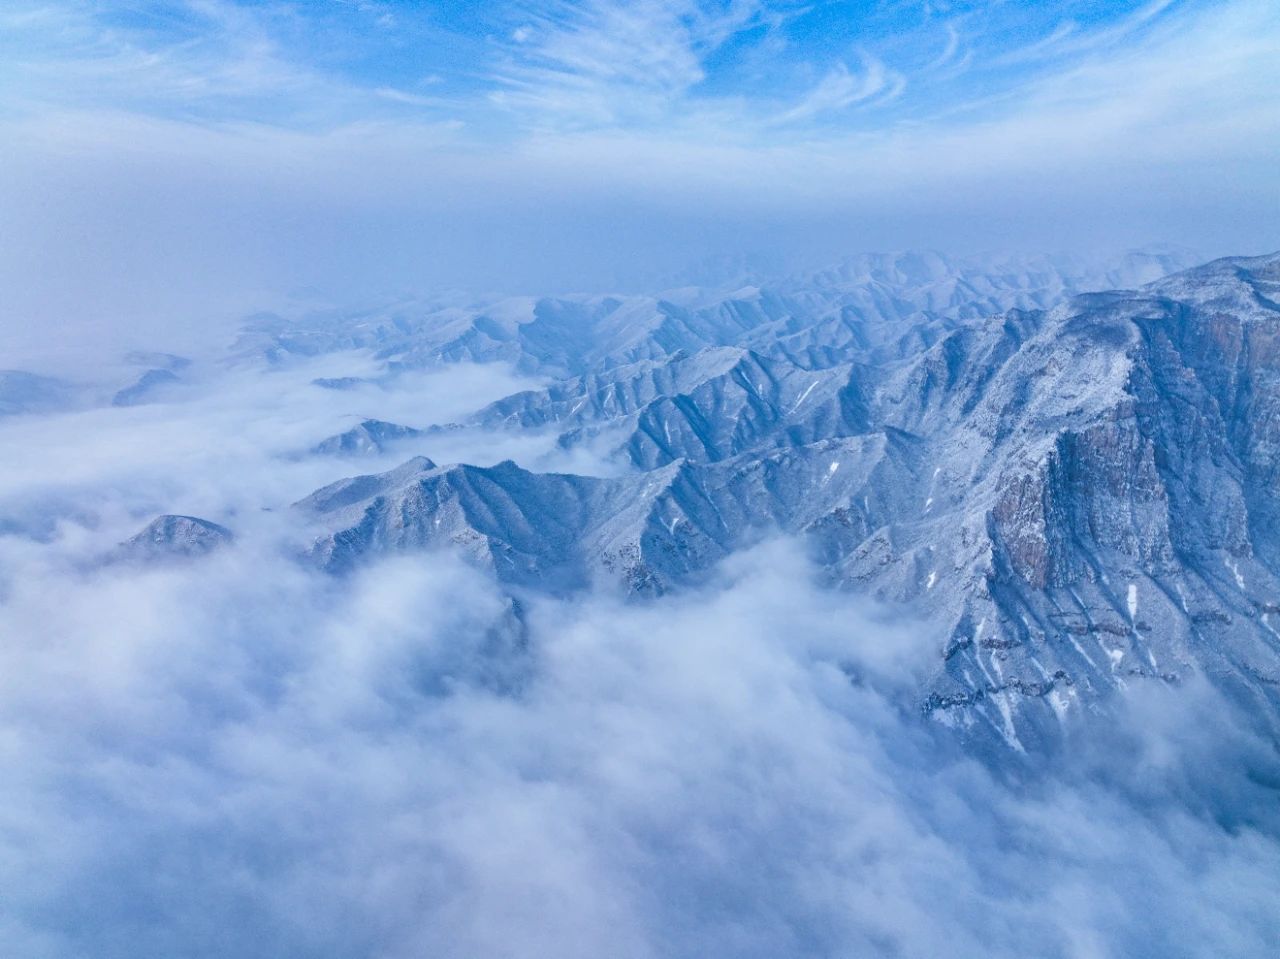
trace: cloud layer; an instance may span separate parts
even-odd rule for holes
[[[978,954],[1068,956],[1267,955],[1277,930],[1272,889],[1280,862],[1276,754],[1205,687],[1135,691],[1129,712],[1082,728],[1050,764],[986,766],[921,718],[915,690],[937,661],[938,643],[923,623],[817,587],[804,555],[784,540],[733,558],[701,588],[639,605],[612,594],[524,598],[519,618],[491,581],[444,554],[396,558],[339,581],[295,563],[287,515],[260,511],[333,467],[277,459],[342,418],[341,408],[320,406],[307,370],[248,371],[164,406],[11,422],[3,427],[23,475],[78,507],[48,542],[0,536],[0,883],[7,891],[0,936],[20,956],[717,956]],[[232,521],[239,544],[193,565],[145,569],[87,563],[148,511],[190,505]],[[417,423],[454,416],[503,386],[464,369],[449,377],[411,383],[387,402],[421,410]],[[0,494],[5,513],[32,488],[10,483]]]

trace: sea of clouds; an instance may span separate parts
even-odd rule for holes
[[[296,558],[302,535],[287,506],[322,484],[423,453],[437,460],[610,471],[614,463],[566,460],[549,437],[450,431],[360,463],[305,455],[311,444],[370,415],[416,426],[455,421],[489,400],[535,383],[500,367],[456,367],[341,393],[313,385],[314,377],[375,371],[369,359],[342,355],[283,367],[200,365],[163,403],[1,419],[0,426],[0,942],[7,957],[429,957],[1140,956],[1272,956],[1280,931],[1280,768],[1274,748],[1202,680],[1175,689],[1138,687],[1112,714],[1081,719],[1059,755],[1027,759],[962,740],[921,716],[919,688],[937,664],[941,638],[907,612],[822,588],[800,545],[780,538],[728,559],[705,583],[644,603],[610,593],[509,597],[485,574],[444,553],[387,558],[344,579],[324,575]],[[236,544],[195,562],[143,567],[98,560],[160,512],[192,513],[232,527]]]

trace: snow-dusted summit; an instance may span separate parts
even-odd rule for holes
[[[234,537],[231,531],[221,525],[197,517],[167,514],[158,517],[132,537],[120,544],[108,559],[118,562],[138,562],[145,563],[178,559],[188,559],[203,556],[232,542]]]
[[[923,711],[948,724],[995,734],[1017,750],[1054,738],[1074,711],[1100,704],[1132,683],[1177,683],[1195,671],[1206,674],[1274,725],[1280,708],[1280,256],[1219,260],[1133,290],[1080,294],[1048,309],[1016,309],[985,317],[979,308],[923,313],[897,323],[887,307],[872,320],[810,312],[802,324],[784,301],[761,295],[721,302],[702,317],[738,315],[740,336],[663,337],[672,314],[619,350],[617,306],[576,314],[589,335],[576,353],[549,339],[542,368],[582,369],[544,389],[515,395],[478,412],[471,423],[494,429],[551,430],[563,446],[604,438],[630,471],[611,479],[530,472],[508,462],[489,469],[414,461],[390,473],[348,480],[315,493],[298,507],[316,529],[315,560],[337,571],[384,552],[445,546],[462,550],[512,585],[566,590],[607,581],[640,594],[674,589],[742,545],[778,529],[804,536],[834,584],[906,605],[939,630],[937,673],[920,700]],[[854,276],[839,297],[873,296]],[[931,274],[929,262],[897,265]]]

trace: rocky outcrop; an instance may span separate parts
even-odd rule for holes
[[[827,338],[818,364],[776,351],[719,346],[694,351],[662,349],[497,402],[472,420],[489,428],[553,429],[563,446],[607,436],[632,473],[611,479],[531,473],[509,463],[488,469],[420,463],[323,490],[300,507],[318,526],[314,557],[333,570],[386,550],[459,547],[508,582],[562,590],[607,581],[638,594],[673,589],[753,538],[777,530],[804,535],[834,584],[908,606],[942,631],[937,672],[921,708],[940,721],[1023,748],[1056,736],[1072,710],[1097,706],[1132,682],[1178,682],[1194,670],[1251,701],[1265,722],[1280,716],[1280,603],[1280,257],[1220,260],[1140,290],[1086,294],[1048,310],[1015,310],[989,319],[964,313],[900,336],[893,359],[867,335]],[[744,332],[769,327],[756,313],[737,312]],[[813,345],[826,319],[802,327]],[[665,326],[664,344],[688,343]]]

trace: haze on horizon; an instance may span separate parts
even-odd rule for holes
[[[48,341],[53,333],[107,342],[120,327],[166,334],[255,309],[301,289],[339,300],[441,287],[540,293],[643,289],[711,257],[764,257],[774,262],[886,249],[1089,251],[1171,243],[1211,256],[1279,248],[1280,9],[1268,0],[1008,3],[687,2],[430,3],[352,0],[305,4],[227,0],[14,0],[0,10],[0,275],[14,349]]]

